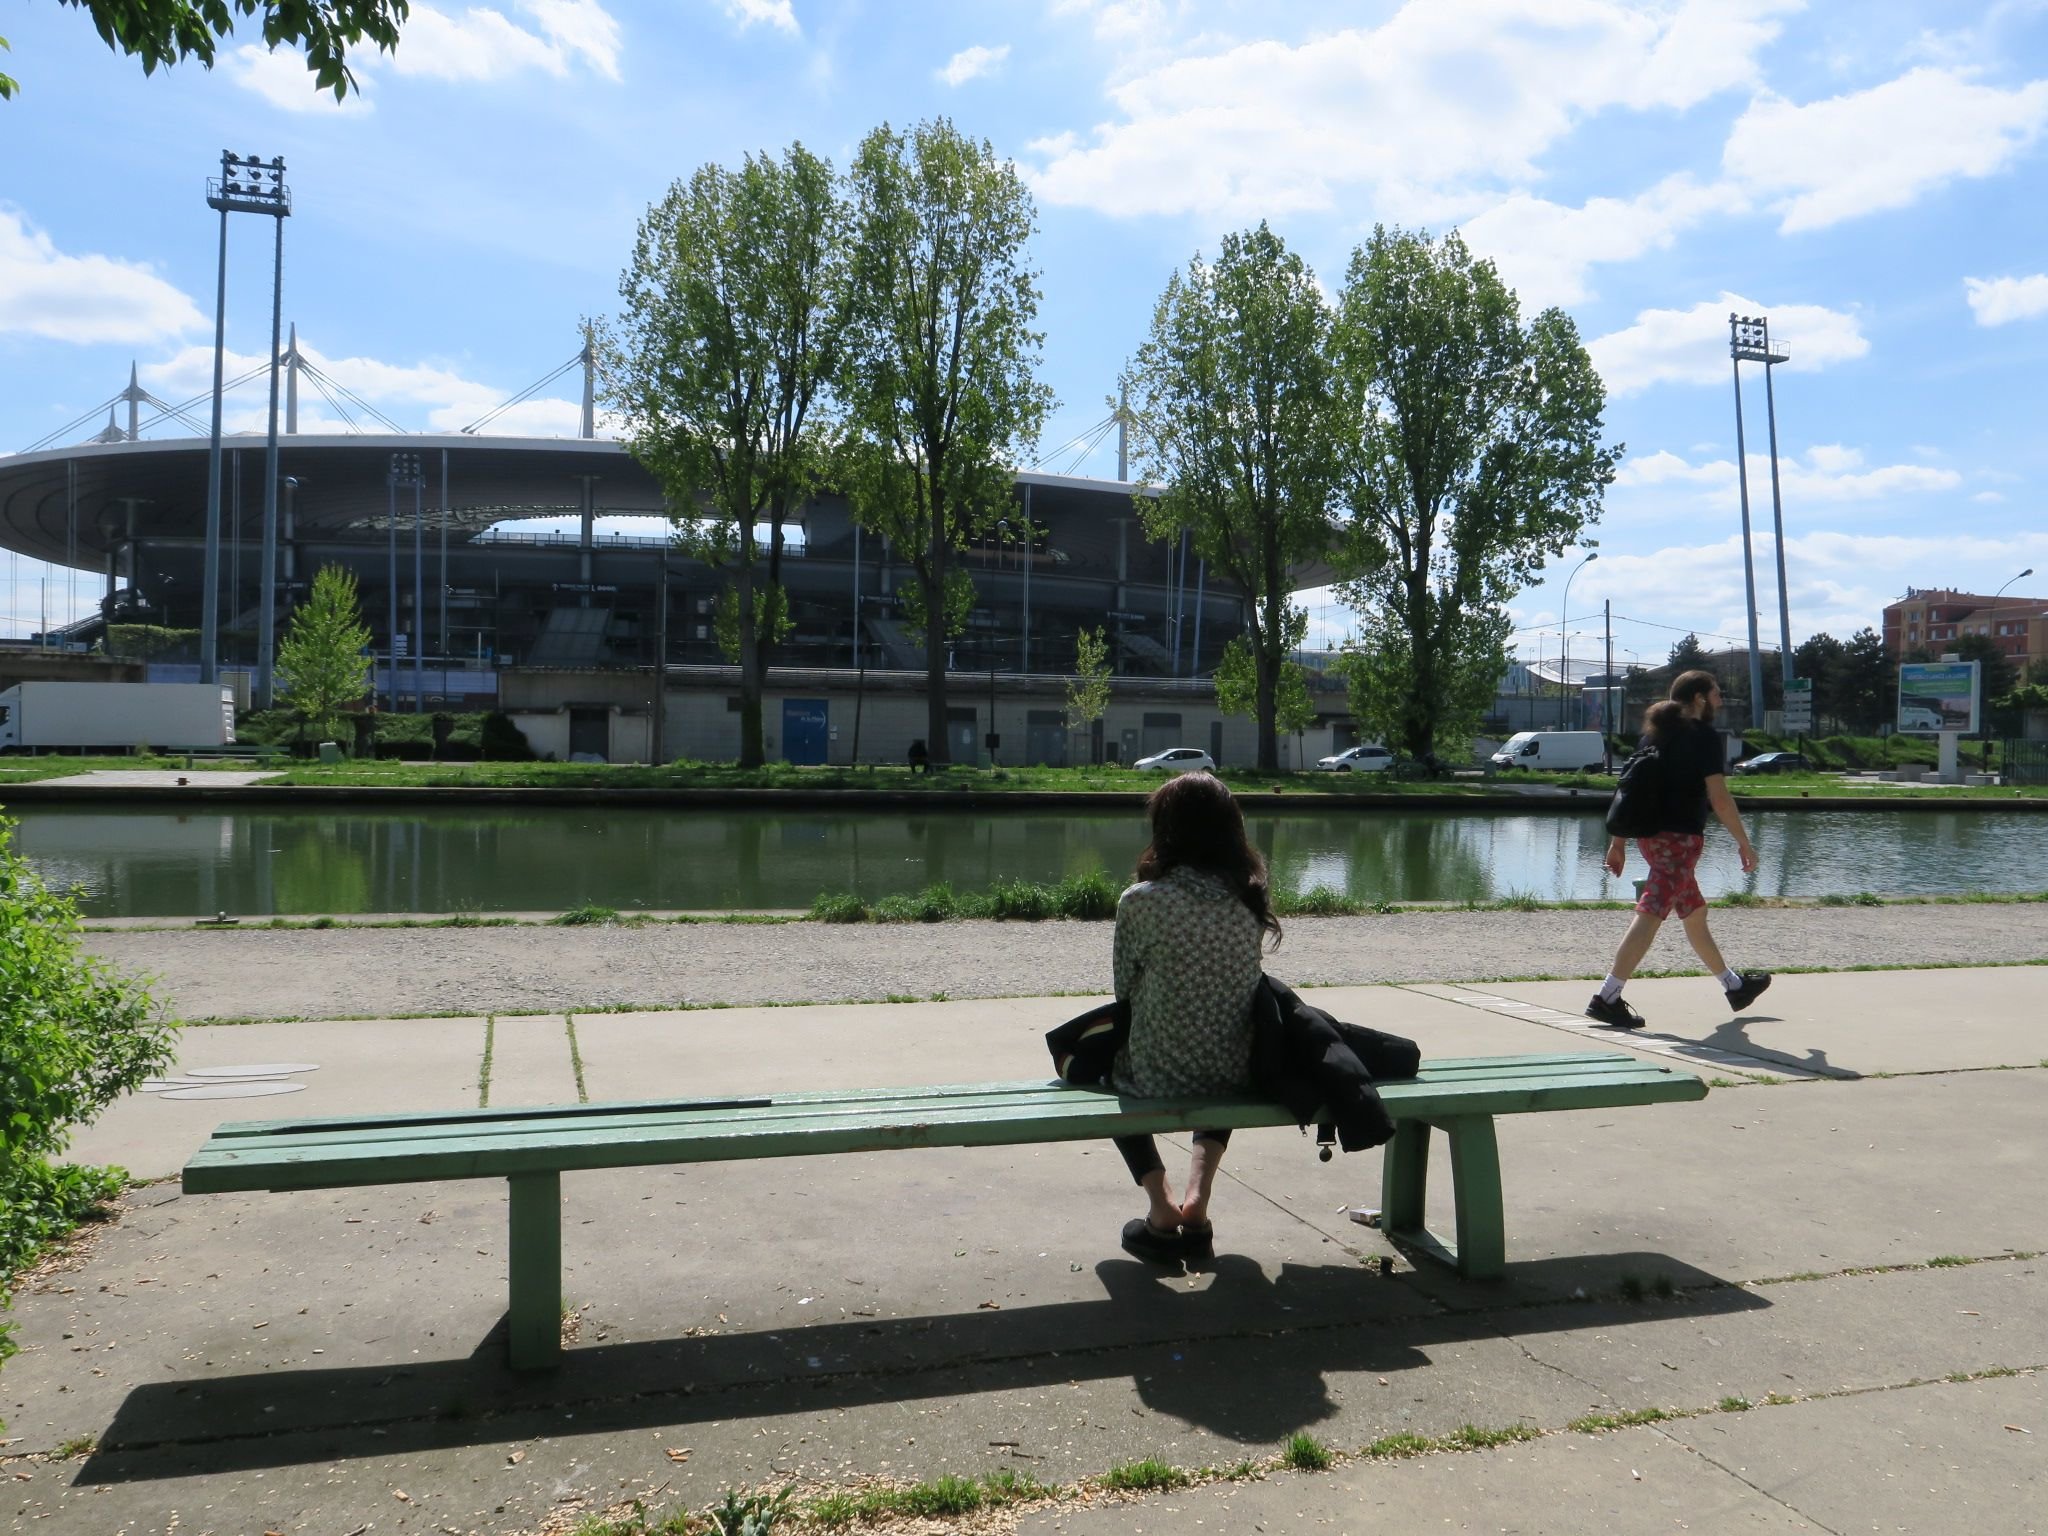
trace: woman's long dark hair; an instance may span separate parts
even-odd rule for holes
[[[1668,699],[1651,705],[1644,715],[1645,737],[1661,747],[1675,740],[1684,719],[1684,709],[1680,703]]]
[[[1139,881],[1157,880],[1181,865],[1203,870],[1225,880],[1237,893],[1276,947],[1281,940],[1281,926],[1270,905],[1267,865],[1259,851],[1250,844],[1240,808],[1226,786],[1211,773],[1185,772],[1169,779],[1147,798],[1152,840],[1139,857],[1136,873]]]

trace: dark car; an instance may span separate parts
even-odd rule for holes
[[[1733,771],[1738,774],[1762,774],[1809,771],[1810,765],[1800,753],[1785,751],[1772,751],[1758,754],[1735,765]]]

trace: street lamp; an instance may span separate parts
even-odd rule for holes
[[[2019,572],[1998,588],[1990,605],[1989,636],[1995,647],[1998,639],[1997,624],[1998,603],[2005,591],[2016,582],[2033,574],[2033,568],[2029,567]],[[1983,738],[1987,744],[1987,759],[1990,735],[1989,698],[1983,699],[1984,717],[1981,726]],[[2002,652],[2004,647],[1996,647]]]
[[[1568,685],[1568,637],[1567,632],[1570,585],[1573,577],[1588,564],[1597,559],[1597,550],[1589,553],[1567,576],[1561,608],[1560,627],[1561,646],[1560,661],[1560,695],[1559,728],[1566,729],[1565,707]]]

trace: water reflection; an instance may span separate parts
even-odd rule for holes
[[[942,881],[977,890],[1004,876],[1047,882],[1098,869],[1124,878],[1144,840],[1143,815],[1020,808],[1014,811],[846,814],[686,808],[369,810],[169,812],[67,806],[21,810],[16,845],[49,882],[79,886],[89,915],[190,916],[224,910],[240,915],[377,912],[556,911],[587,903],[626,909],[804,908],[821,891],[854,891],[869,900]],[[1480,815],[1362,810],[1250,814],[1247,822],[1281,889],[1331,888],[1361,902],[1624,896],[1631,888],[1600,868],[1606,837],[1591,806],[1584,814]],[[1762,866],[1745,878],[1726,837],[1711,834],[1700,877],[1707,891],[1795,896],[2040,890],[2048,881],[2048,818],[1978,813],[1762,813],[1749,818]]]

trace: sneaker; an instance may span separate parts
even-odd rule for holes
[[[1741,1014],[1771,985],[1773,977],[1768,973],[1742,973],[1740,985],[1725,992],[1733,1013]]]
[[[1622,1029],[1638,1029],[1644,1027],[1645,1019],[1619,995],[1609,1000],[1596,993],[1585,1009],[1586,1016],[1611,1027]]]

